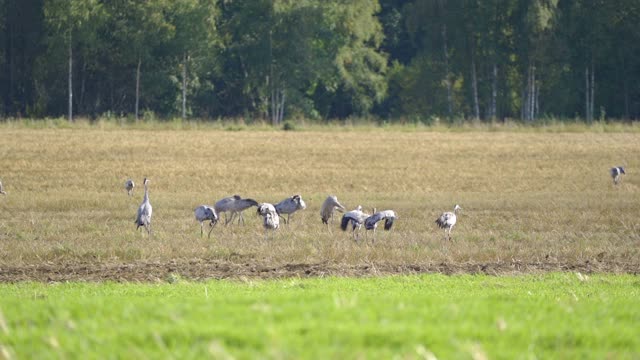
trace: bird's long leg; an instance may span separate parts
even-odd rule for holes
[[[215,225],[215,224],[212,220],[210,224],[210,229],[208,233],[208,238],[210,238],[211,233]]]
[[[238,213],[238,225],[240,225],[242,221],[242,226],[243,225],[245,225],[244,216],[243,218],[243,213],[242,211]]]
[[[225,214],[225,226],[229,224],[230,223],[232,223],[234,218],[236,215],[236,213],[235,212],[231,212],[231,215],[228,219],[226,213]]]
[[[203,235],[203,222],[200,222],[201,230],[201,238]]]

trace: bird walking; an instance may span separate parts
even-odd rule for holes
[[[287,220],[283,220],[287,225],[289,223],[291,214],[295,213],[297,211],[306,209],[306,204],[299,194],[297,194],[283,200],[274,206],[279,215],[287,214]]]
[[[456,215],[458,211],[463,210],[460,206],[456,204],[454,208],[453,212],[443,212],[440,216],[435,222],[440,228],[445,230],[446,239],[451,240],[451,232],[453,228],[457,221],[457,217]]]
[[[346,208],[340,203],[335,195],[329,195],[323,203],[321,207],[320,213],[323,224],[327,224],[327,227],[330,231],[329,224],[329,219],[333,220],[334,209],[340,212],[345,212]]]
[[[267,239],[269,229],[274,231],[279,228],[279,216],[275,208],[272,204],[268,203],[263,203],[258,205],[257,213],[263,217],[263,225],[265,229],[265,240]]]
[[[149,191],[148,187],[149,179],[145,178],[143,182],[144,188],[144,196],[143,201],[140,206],[137,213],[137,217],[135,221],[137,231],[140,227],[144,227],[147,231],[150,236],[151,234],[151,224],[152,208],[151,204],[149,200]]]
[[[210,238],[210,235],[214,227],[217,223],[219,218],[214,208],[206,205],[202,205],[197,207],[194,211],[196,220],[200,223],[201,231],[201,238],[203,235],[203,225],[205,221],[210,220],[210,229],[208,233],[208,238]]]
[[[610,173],[613,179],[614,185],[618,185],[621,179],[621,175],[624,174],[626,174],[625,171],[624,167],[620,166],[616,167],[614,167],[610,169]]]
[[[133,180],[131,179],[129,179],[125,181],[125,186],[124,184],[125,190],[126,190],[128,195],[131,196],[133,195],[133,191],[135,187],[135,184]]]
[[[242,198],[238,195],[234,195],[229,197],[222,199],[215,203],[214,208],[217,214],[225,213],[225,225],[231,223],[236,215],[238,216],[238,224],[243,223],[244,225],[244,218],[242,212],[250,207],[259,205],[257,201],[247,198]],[[231,215],[228,219],[226,213],[227,212],[231,213]]]
[[[363,212],[362,210],[362,206],[359,205],[356,209],[348,212],[343,215],[341,222],[341,229],[345,232],[350,223],[352,227],[352,233],[354,240],[358,241],[359,236],[359,232],[366,218],[368,218],[370,215]],[[356,233],[356,229],[359,231]]]
[[[5,191],[2,183],[0,179],[0,193],[1,195],[5,195],[7,194],[6,191]]]
[[[366,231],[373,230],[373,241],[375,241],[375,236],[377,227],[379,221],[385,220],[384,229],[385,231],[389,231],[392,227],[396,218],[396,213],[392,210],[387,210],[376,212],[376,208],[373,209],[374,214],[366,218],[364,222],[365,228]]]

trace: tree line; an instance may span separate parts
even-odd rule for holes
[[[636,119],[640,114],[640,46],[640,0],[255,0],[0,0],[0,117],[98,117],[111,114],[139,118],[151,113],[155,116],[212,119],[231,117],[268,120],[276,125],[288,117],[322,120],[362,116],[397,121],[429,121],[436,118],[489,120],[510,118],[530,122],[541,117],[580,118],[590,121],[603,118]]]

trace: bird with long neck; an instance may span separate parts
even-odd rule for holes
[[[128,179],[125,183],[125,189],[127,190],[127,194],[130,196],[134,195],[133,194],[133,191],[135,187],[135,184],[133,180],[132,179]]]
[[[451,233],[452,229],[457,222],[457,218],[456,214],[457,214],[459,210],[463,210],[460,206],[456,204],[454,208],[453,212],[445,212],[441,214],[439,218],[435,221],[437,225],[445,231],[446,239],[451,240]]]
[[[320,211],[322,223],[327,225],[327,229],[331,232],[329,225],[329,220],[333,221],[333,216],[334,210],[338,210],[340,212],[345,212],[346,208],[340,203],[335,195],[329,195],[323,203]]]
[[[370,215],[363,212],[361,207],[363,206],[359,205],[356,209],[348,212],[343,215],[340,226],[343,231],[346,231],[347,227],[351,222],[352,230],[352,236],[357,243],[359,236],[359,231],[363,224],[366,218],[368,218]],[[356,234],[356,229],[358,231]]]
[[[151,234],[151,225],[152,207],[150,203],[149,196],[149,192],[148,185],[149,179],[145,178],[143,182],[144,186],[144,196],[143,201],[140,206],[138,210],[136,221],[136,230],[142,226],[146,229],[149,235]]]

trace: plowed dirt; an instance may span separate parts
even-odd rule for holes
[[[35,265],[0,267],[0,282],[36,281],[41,282],[84,281],[153,282],[169,281],[177,275],[183,278],[193,280],[220,279],[272,279],[277,278],[343,276],[358,277],[431,273],[454,274],[471,274],[508,275],[557,271],[573,271],[585,273],[603,272],[640,274],[640,268],[635,264],[591,261],[569,264],[546,262],[531,263],[513,262],[487,263],[463,263],[405,264],[377,263],[354,265],[323,263],[305,263],[276,265],[255,263],[242,263],[220,260],[193,259],[162,262],[106,263],[47,263]]]

